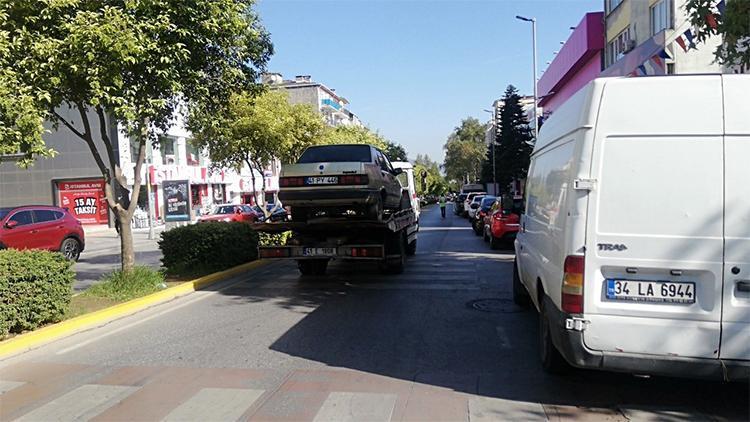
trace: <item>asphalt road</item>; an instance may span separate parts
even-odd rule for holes
[[[516,308],[510,300],[511,252],[492,252],[470,229],[467,222],[451,214],[443,221],[434,207],[423,214],[417,255],[411,259],[404,275],[381,276],[373,265],[345,263],[332,264],[327,277],[300,278],[293,263],[277,262],[193,294],[90,331],[82,333],[0,363],[0,419],[177,420],[352,420],[361,421],[418,420],[441,421],[548,420],[749,420],[748,385],[662,378],[639,378],[627,375],[576,370],[563,377],[544,374],[537,360],[537,313]]]
[[[74,285],[74,290],[79,291],[83,290],[97,282],[105,275],[120,268],[121,263],[120,252],[120,239],[114,229],[86,233],[86,246],[79,259],[73,268],[76,273],[76,281]],[[149,241],[147,229],[136,229],[133,233],[136,264],[148,266],[157,269],[161,266],[161,259],[162,255],[157,243],[163,225],[156,230],[155,239]]]

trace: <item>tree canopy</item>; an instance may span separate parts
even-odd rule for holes
[[[427,154],[424,155],[418,154],[414,162],[414,174],[416,186],[416,190],[419,196],[426,195],[438,195],[446,193],[449,188],[448,183],[445,178],[441,173],[439,164],[431,159]],[[424,173],[425,177],[421,177]]]
[[[717,62],[723,65],[735,65],[750,69],[750,0],[739,0],[720,2],[713,0],[688,0],[685,5],[689,20],[696,27],[701,29],[697,32],[697,42],[703,42],[709,37],[716,35],[722,36],[724,42],[718,46],[714,52]],[[722,4],[721,11],[718,4]]]
[[[480,177],[485,148],[485,127],[475,118],[470,117],[463,120],[459,126],[455,128],[448,138],[444,146],[445,154],[444,168],[448,179],[459,180],[467,183],[476,181]]]

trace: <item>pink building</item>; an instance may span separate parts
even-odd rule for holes
[[[581,88],[599,75],[602,69],[602,54],[604,47],[604,12],[593,12],[586,14],[571,34],[541,78],[538,83],[539,106],[543,108],[545,117],[550,114],[558,107]]]

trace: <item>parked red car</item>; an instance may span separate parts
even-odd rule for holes
[[[85,245],[85,238],[83,229],[80,222],[65,209],[51,206],[22,206],[13,208],[0,208],[0,249],[6,248],[23,249],[43,249],[60,252],[68,259],[77,261]]]
[[[503,210],[502,205],[502,201],[498,198],[484,218],[484,227],[483,236],[485,241],[489,241],[492,249],[498,249],[504,243],[510,245],[519,230],[520,218],[518,214],[512,213],[508,210]]]
[[[249,205],[241,204],[225,204],[221,205],[217,205],[210,214],[204,215],[199,218],[198,222],[208,222],[212,221],[225,222],[246,222],[251,223],[256,221],[259,217],[258,212]]]

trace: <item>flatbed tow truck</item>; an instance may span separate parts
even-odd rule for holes
[[[418,220],[413,208],[409,208],[383,215],[382,220],[368,220],[340,217],[326,217],[309,219],[305,222],[284,221],[252,224],[257,232],[278,233],[289,231],[293,234],[286,245],[259,246],[259,258],[275,260],[292,259],[297,261],[300,272],[304,275],[324,275],[329,261],[335,259],[370,261],[378,261],[381,271],[388,273],[402,273],[406,264],[406,255],[415,255],[417,243]]]

